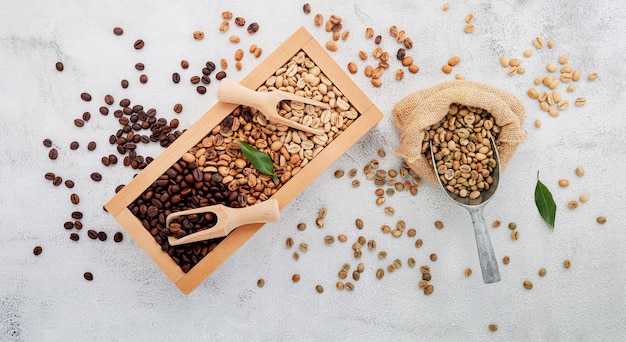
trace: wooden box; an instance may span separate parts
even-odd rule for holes
[[[105,206],[108,211],[183,293],[188,294],[192,291],[255,233],[261,228],[264,224],[253,224],[240,227],[234,231],[188,272],[184,273],[168,254],[162,251],[160,246],[128,208],[151,184],[234,110],[238,105],[218,102],[159,156],[110,200]],[[380,121],[383,115],[379,110],[356,85],[306,29],[300,28],[282,44],[264,61],[239,83],[249,88],[257,89],[278,69],[302,49],[310,58],[344,95],[359,112],[360,116],[271,197],[278,200],[281,209],[285,206],[318,176],[341,156]]]

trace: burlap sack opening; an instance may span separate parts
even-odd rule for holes
[[[495,119],[495,123],[502,128],[497,140],[502,172],[506,168],[520,143],[526,139],[526,135],[522,129],[525,116],[525,110],[520,100],[511,94],[499,88],[475,82],[463,80],[454,80],[412,93],[401,100],[395,105],[392,111],[394,122],[400,134],[400,146],[394,151],[421,177],[434,184],[438,183],[437,177],[429,161],[430,155],[426,156],[421,152],[425,129],[439,122],[447,115],[450,105],[454,103],[484,109],[491,113]]]

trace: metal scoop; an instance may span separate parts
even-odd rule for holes
[[[323,129],[310,127],[291,120],[279,115],[276,109],[280,101],[287,100],[296,101],[326,109],[330,109],[329,105],[325,103],[316,101],[290,93],[284,91],[276,90],[268,92],[260,92],[252,90],[227,78],[223,78],[220,82],[217,96],[219,101],[230,103],[239,104],[255,108],[261,112],[269,121],[293,128],[316,135],[321,135],[325,133]]]
[[[277,199],[269,199],[257,204],[242,208],[230,208],[223,205],[214,205],[172,213],[166,217],[166,227],[169,228],[171,222],[181,216],[185,216],[204,213],[213,213],[217,221],[213,227],[196,232],[185,236],[181,238],[177,238],[173,236],[168,237],[169,244],[173,246],[211,239],[222,237],[227,235],[236,228],[243,225],[253,223],[263,223],[279,221],[280,217],[279,204]]]
[[[500,171],[500,162],[498,152],[492,136],[490,139],[493,152],[493,157],[497,164],[491,174],[493,181],[487,191],[482,191],[480,196],[474,200],[468,197],[462,197],[447,190],[440,177],[437,168],[432,139],[430,142],[430,149],[435,173],[442,189],[450,199],[462,207],[466,208],[470,213],[473,223],[479,258],[483,279],[485,284],[495,283],[501,280],[498,266],[486,225],[483,214],[483,209],[493,196],[498,186]]]

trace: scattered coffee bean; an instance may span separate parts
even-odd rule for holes
[[[78,234],[76,233],[71,233],[70,236],[70,240],[75,241],[79,241],[79,237],[80,238]]]
[[[43,145],[46,147],[50,147],[52,146],[52,142],[51,139],[46,138],[46,139],[43,140]]]
[[[303,6],[303,12],[306,14],[310,14],[311,10],[311,5],[309,3],[305,3]]]
[[[200,40],[204,39],[204,32],[198,30],[193,32],[193,38],[196,40]]]
[[[122,79],[124,80],[121,80],[121,87],[125,89],[128,88],[129,84],[129,83],[126,79]]]
[[[265,283],[265,280],[261,278],[262,279],[258,279],[257,284],[258,287],[260,288],[264,287]]]
[[[50,160],[56,160],[58,157],[58,150],[55,148],[51,148],[48,155]]]
[[[253,22],[248,26],[247,31],[249,34],[253,34],[257,32],[259,29],[259,24],[257,22]]]
[[[123,234],[120,232],[116,232],[114,235],[114,242],[119,243],[122,241],[123,241]]]
[[[71,213],[71,217],[76,220],[79,220],[83,218],[83,216],[82,212],[78,211],[75,211]]]
[[[139,39],[134,42],[134,48],[138,50],[143,48],[145,44],[145,42],[141,39]]]
[[[246,21],[245,18],[241,17],[236,17],[235,19],[235,23],[236,25],[241,27],[245,25]]]
[[[102,180],[102,176],[101,174],[97,172],[93,172],[90,176],[92,180],[98,182]]]
[[[79,204],[80,200],[79,196],[77,194],[73,193],[70,196],[70,200],[72,204],[77,205],[75,204]]]
[[[84,112],[82,116],[83,121],[87,122],[88,121],[90,120],[91,116],[90,112]]]
[[[382,36],[381,35],[377,35],[375,38],[374,42],[376,43],[374,44],[380,44],[382,40]]]
[[[43,250],[41,246],[36,246],[35,248],[34,246],[33,253],[36,257],[37,256],[41,254]]]
[[[193,84],[196,84],[200,82],[201,79],[200,76],[193,76],[190,78],[190,82]]]
[[[180,113],[182,112],[183,108],[182,104],[178,103],[176,104],[175,104],[173,109],[175,113],[179,114]]]
[[[74,121],[74,125],[79,128],[84,126],[85,121],[82,119],[75,119]]]
[[[96,142],[92,141],[89,142],[87,147],[89,151],[91,151],[95,150],[97,145]]]
[[[210,77],[208,75],[204,75],[201,77],[201,81],[202,83],[207,85],[210,84]]]
[[[148,82],[148,76],[145,74],[141,74],[143,75],[140,75],[139,79],[140,83],[144,84]]]
[[[75,184],[74,183],[72,180],[67,180],[65,181],[65,185],[67,188],[71,188],[70,189],[74,187]]]
[[[62,62],[57,62],[55,65],[56,70],[60,72],[64,70],[64,66]]]
[[[84,275],[84,279],[86,279],[88,281],[92,281],[94,278],[92,273],[90,272],[85,272]]]
[[[54,186],[59,186],[63,181],[61,177],[60,176],[56,176],[52,181]]]
[[[107,239],[107,234],[105,232],[101,231],[97,233],[98,235],[98,239],[101,241],[106,241]]]
[[[135,65],[135,69],[139,71],[143,71],[145,69],[145,65],[142,63],[136,63]]]
[[[497,331],[499,327],[498,328],[498,324],[492,324],[494,323],[490,324],[489,323],[488,329],[493,332]]]
[[[323,293],[324,289],[322,285],[316,285],[316,287],[315,288],[318,293]]]
[[[83,227],[83,225],[81,221],[75,221],[74,224],[74,228],[77,230],[81,230]]]
[[[219,71],[215,76],[215,77],[217,80],[221,80],[227,76],[226,72],[222,71]]]
[[[92,98],[90,94],[88,93],[84,92],[80,94],[81,99],[84,101],[91,101]]]
[[[181,62],[181,66],[183,69],[187,69],[189,66],[189,62],[186,60],[182,60]]]
[[[87,233],[89,238],[93,240],[97,239],[98,237],[98,232],[95,231],[90,229]]]
[[[55,178],[55,174],[52,172],[47,172],[44,177],[45,179],[50,181],[54,179]]]
[[[206,87],[202,86],[197,86],[196,89],[199,94],[205,94],[206,92]]]
[[[175,71],[172,75],[172,79],[173,83],[177,83],[176,84],[180,82],[180,74],[176,72]]]
[[[120,27],[114,27],[113,32],[115,35],[120,36],[123,34],[123,29]]]

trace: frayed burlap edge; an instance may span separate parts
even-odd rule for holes
[[[496,124],[502,128],[497,140],[502,172],[506,168],[519,145],[526,139],[526,135],[522,129],[525,117],[525,110],[520,100],[511,94],[501,89],[488,85],[465,80],[454,80],[412,93],[401,100],[393,107],[392,113],[395,125],[400,134],[400,145],[395,151],[419,176],[432,183],[438,183],[433,167],[428,161],[430,157],[422,155],[422,147],[425,129],[441,121],[447,114],[451,104],[456,103],[486,110],[494,116]]]

